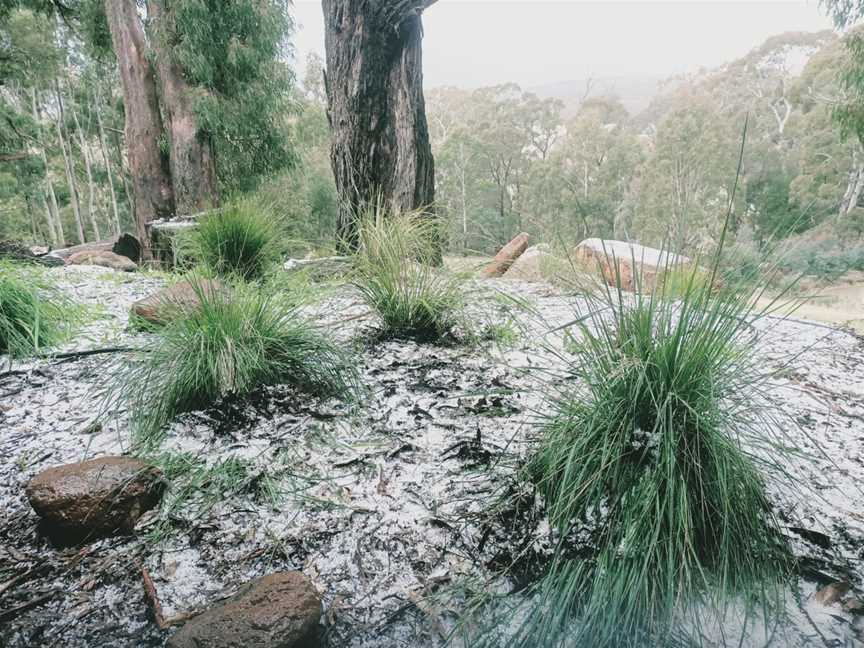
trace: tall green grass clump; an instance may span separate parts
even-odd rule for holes
[[[0,265],[0,354],[5,354],[12,358],[26,357],[62,342],[68,334],[68,322],[71,316],[68,312],[62,299],[49,285],[32,272],[3,261]]]
[[[240,201],[202,217],[195,228],[181,236],[179,242],[180,257],[200,264],[213,274],[225,278],[238,278],[248,281],[261,279],[280,261],[282,241],[281,231],[272,214],[250,201]]]
[[[358,251],[355,256],[352,282],[368,305],[380,318],[382,334],[389,337],[403,337],[429,341],[438,341],[455,335],[466,326],[464,315],[465,300],[460,277],[441,268],[438,246],[440,235],[438,222],[422,212],[392,213],[380,206],[371,210],[359,219]]]
[[[763,470],[777,467],[783,439],[770,408],[765,407],[762,388],[769,375],[754,352],[754,324],[774,307],[774,302],[758,307],[760,294],[751,283],[724,284],[717,281],[720,252],[708,268],[675,269],[675,281],[660,281],[653,289],[643,292],[640,272],[635,295],[621,291],[621,280],[586,297],[587,306],[572,324],[576,348],[568,372],[579,380],[553,402],[543,425],[543,438],[526,471],[545,503],[550,525],[559,541],[549,567],[520,609],[510,611],[486,645],[517,647],[594,647],[699,645],[723,627],[734,609],[734,632],[752,628],[750,614],[766,619],[781,611],[782,594],[791,570],[790,554],[766,494]]]
[[[286,384],[316,395],[352,395],[358,390],[354,371],[340,349],[299,314],[296,305],[281,296],[238,284],[229,291],[209,291],[194,280],[201,306],[155,332],[148,347],[120,366],[113,380],[117,386],[110,390],[109,404],[129,407],[138,439],[146,444],[159,440],[162,428],[178,414],[206,407],[227,394],[246,395],[259,386]]]

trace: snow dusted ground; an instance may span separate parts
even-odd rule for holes
[[[18,648],[33,646],[162,646],[170,635],[150,620],[140,573],[143,566],[153,578],[166,619],[193,612],[234,591],[243,581],[274,571],[299,568],[313,580],[325,599],[326,646],[372,648],[440,646],[474,588],[501,587],[492,568],[511,562],[516,545],[535,536],[538,553],[549,547],[543,524],[488,513],[513,484],[514,470],[537,436],[535,417],[543,407],[547,371],[561,373],[563,366],[544,346],[558,343],[543,332],[570,319],[576,299],[543,285],[495,281],[484,283],[485,300],[472,300],[478,313],[499,323],[512,318],[525,330],[513,346],[441,347],[405,342],[357,342],[373,321],[350,290],[338,290],[312,309],[312,315],[347,344],[354,344],[367,394],[355,408],[334,400],[325,402],[277,389],[180,417],[170,430],[160,452],[186,452],[212,465],[234,457],[247,462],[249,491],[219,498],[206,507],[196,496],[169,514],[170,531],[153,542],[152,532],[166,521],[153,513],[142,518],[135,537],[107,539],[74,549],[55,549],[41,538],[23,492],[27,480],[45,467],[129,450],[130,441],[122,412],[95,426],[101,403],[98,391],[115,354],[17,364],[0,382],[0,645]],[[807,576],[790,596],[790,619],[774,646],[857,646],[864,641],[864,624],[839,607],[824,608],[811,600],[819,584],[847,579],[860,595],[864,589],[864,343],[851,334],[808,322],[767,322],[759,350],[767,363],[789,365],[770,394],[788,417],[789,432],[803,456],[791,463],[792,482],[810,486],[800,491],[787,482],[772,482],[771,493]],[[165,283],[156,275],[123,275],[97,268],[73,267],[48,271],[74,301],[97,306],[102,315],[65,351],[146,344],[146,337],[126,330],[129,305]],[[544,322],[510,306],[501,293],[531,303]]]

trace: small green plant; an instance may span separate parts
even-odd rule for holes
[[[178,237],[179,258],[199,263],[211,273],[224,278],[241,278],[247,281],[261,279],[280,261],[282,243],[280,229],[275,223],[274,216],[252,202],[242,201],[233,203],[200,219],[197,227]]]
[[[168,489],[161,503],[157,522],[149,532],[149,540],[156,543],[172,533],[173,520],[180,518],[192,521],[199,520],[211,512],[213,507],[231,497],[251,495],[257,500],[276,506],[280,496],[269,468],[257,465],[252,459],[230,456],[208,461],[189,452],[164,451],[156,454],[144,455],[144,459],[161,470],[168,485]]]
[[[0,354],[6,354],[13,358],[27,357],[62,342],[68,335],[73,314],[63,299],[54,288],[34,271],[5,262],[0,264]]]
[[[197,287],[200,306],[183,317],[156,331],[148,346],[120,365],[111,380],[116,385],[109,389],[108,405],[126,404],[131,413],[134,427],[142,442],[158,442],[162,428],[178,414],[208,406],[219,398],[230,394],[243,395],[262,385],[288,384],[311,393],[323,395],[351,395],[357,392],[356,375],[337,346],[317,331],[298,312],[297,307],[277,294],[261,291],[245,285],[234,285],[230,291],[208,291],[193,279],[192,284]]]
[[[435,341],[456,335],[457,329],[467,329],[464,313],[465,303],[461,277],[444,270],[438,263],[438,223],[421,212],[398,214],[392,213],[379,206],[363,216],[359,223],[359,248],[354,260],[355,266],[352,283],[359,291],[365,301],[380,317],[383,335]]]

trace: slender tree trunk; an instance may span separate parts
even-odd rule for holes
[[[145,259],[152,257],[146,224],[158,218],[169,217],[174,214],[174,195],[166,163],[158,147],[163,131],[159,108],[155,78],[148,56],[148,47],[137,11],[136,0],[105,0],[105,10],[121,77],[125,110],[125,137],[129,165],[133,182],[134,210],[137,235],[142,244],[142,254]]]
[[[64,117],[63,101],[60,91],[59,83],[55,78],[55,90],[58,107],[58,114],[55,122],[56,130],[63,157],[67,181],[69,187],[70,197],[79,243],[84,244],[86,241],[83,225],[81,218],[79,198],[71,156],[71,148],[67,151],[63,125]]]
[[[165,112],[170,144],[170,166],[177,210],[179,215],[190,215],[218,205],[218,191],[214,157],[209,138],[199,131],[197,116],[194,111],[193,94],[180,68],[172,58],[169,48],[170,35],[164,27],[167,19],[164,0],[150,0],[148,7],[153,32],[151,40],[155,56],[162,101]]]
[[[90,156],[86,140],[83,133],[74,104],[70,103],[69,108],[73,118],[78,136],[79,145],[84,162],[88,186],[88,218],[96,240],[101,240],[101,236],[95,211],[95,184],[93,180],[92,170]]]
[[[847,188],[840,204],[839,215],[843,217],[849,214],[858,204],[864,191],[864,164],[860,163],[857,151],[853,156],[853,168],[848,175]]]
[[[47,210],[46,214],[53,245],[65,245],[65,239],[56,198],[51,177],[49,164],[41,129],[41,115],[38,107],[37,92],[34,86],[31,90],[31,100],[33,121],[40,126],[38,141],[41,157],[45,170],[44,186],[51,203],[42,198]]]
[[[40,201],[45,212],[46,222],[52,247],[57,247],[61,244],[54,225],[53,215],[44,194]]]
[[[118,237],[121,232],[121,225],[114,185],[112,165],[106,144],[105,133],[101,115],[100,98],[98,83],[94,97],[94,107],[96,118],[100,148],[105,166],[109,189],[113,220],[113,233]]]
[[[382,199],[394,211],[426,210],[431,213],[434,208],[434,164],[429,138],[422,84],[422,26],[420,14],[436,0],[323,0],[327,61],[326,84],[331,141],[331,161],[340,201],[337,229],[338,244],[342,250],[352,250],[357,244],[356,218],[369,206]]]

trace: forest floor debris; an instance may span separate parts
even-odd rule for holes
[[[99,348],[123,348],[146,343],[146,334],[127,328],[130,305],[167,284],[159,274],[128,275],[80,265],[48,271],[73,301],[98,306],[98,315],[64,352],[73,360],[43,359],[21,363],[0,375],[0,640],[4,646],[164,646],[175,627],[168,621],[201,611],[252,579],[278,571],[300,570],[312,580],[324,600],[325,645],[335,647],[430,647],[442,645],[472,587],[503,587],[494,571],[527,546],[531,550],[510,581],[529,580],[550,544],[548,528],[522,500],[513,473],[537,436],[533,418],[544,402],[544,385],[564,367],[544,346],[562,341],[542,334],[572,318],[574,297],[545,285],[492,280],[483,284],[494,319],[512,318],[519,333],[478,347],[430,345],[404,341],[369,341],[359,344],[356,358],[368,392],[357,408],[332,400],[317,400],[280,388],[264,389],[244,401],[227,399],[207,410],[183,415],[171,426],[156,461],[186,478],[192,492],[168,491],[162,510],[141,517],[134,536],[108,538],[69,550],[52,547],[38,532],[36,516],[27,503],[23,488],[32,476],[47,467],[130,450],[124,412],[98,423],[100,381],[115,353],[80,355]],[[849,583],[849,594],[862,598],[864,576],[864,342],[852,333],[796,321],[769,322],[760,349],[767,362],[785,369],[768,396],[782,408],[800,452],[788,468],[795,481],[810,486],[801,492],[780,481],[769,484],[772,501],[788,533],[802,574],[798,590],[790,594],[790,623],[780,630],[783,646],[855,646],[864,641],[863,620],[839,604],[827,607],[816,602],[816,592],[833,583]],[[346,344],[375,323],[350,289],[339,289],[311,308],[323,325],[331,325]],[[510,492],[513,510],[491,512],[495,498]],[[512,305],[530,302],[544,322]],[[164,628],[153,622],[156,600]]]

